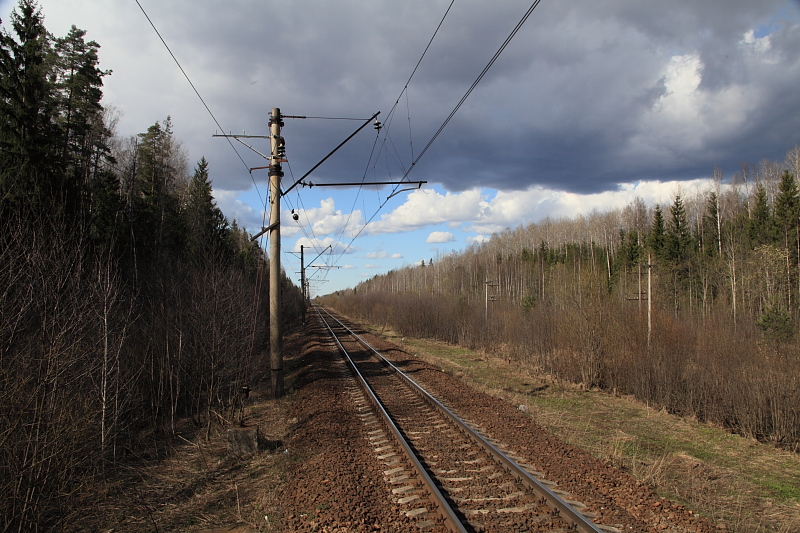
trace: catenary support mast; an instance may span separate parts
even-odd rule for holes
[[[255,240],[265,233],[269,232],[270,248],[269,266],[270,274],[270,301],[269,305],[270,315],[269,321],[270,331],[270,361],[272,396],[276,398],[283,396],[284,392],[283,357],[282,358],[281,273],[280,255],[281,251],[280,234],[280,220],[281,198],[281,180],[283,176],[281,162],[285,162],[285,142],[281,134],[281,129],[284,125],[283,118],[305,119],[305,116],[281,115],[280,108],[273,108],[270,115],[270,136],[271,151],[268,157],[240,139],[247,138],[264,138],[268,136],[252,135],[215,134],[214,137],[233,138],[261,156],[270,160],[269,167],[254,167],[249,170],[269,168],[269,194],[270,212],[269,225],[253,236],[251,240]],[[369,119],[286,191],[290,191],[298,184],[314,186],[301,181],[378,116],[379,111]],[[379,182],[375,183],[361,182],[357,185],[378,185],[382,184],[405,185],[415,185],[417,189],[426,181],[412,182]],[[308,279],[301,280],[301,288],[304,292],[303,303],[309,298]],[[305,275],[302,254],[304,250],[301,246],[301,272]],[[374,128],[379,131],[382,125],[377,120]],[[400,192],[412,189],[408,188],[394,192],[389,198]],[[324,184],[330,186],[342,184]]]
[[[282,354],[281,277],[280,252],[281,252],[280,231],[281,179],[283,175],[281,162],[285,144],[281,134],[283,123],[279,108],[273,108],[271,113],[270,120],[271,159],[269,169],[270,203],[269,239],[270,243],[270,258],[269,262],[270,278],[270,361],[272,394],[273,398],[282,397],[284,392],[283,359]]]
[[[308,296],[306,290],[305,268],[304,259],[304,247],[302,244],[300,247],[301,277],[301,281],[302,305],[302,317],[303,325],[305,325],[306,313],[306,308]]]

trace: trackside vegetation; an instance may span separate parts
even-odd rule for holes
[[[123,139],[114,133],[114,113],[101,104],[103,79],[112,73],[98,68],[100,46],[74,25],[66,37],[55,37],[46,30],[42,12],[33,0],[21,0],[0,34],[0,344],[0,531],[64,530],[106,492],[104,483],[124,463],[167,455],[179,419],[191,420],[197,431],[208,432],[212,425],[235,419],[242,402],[242,388],[258,380],[268,334],[266,330],[267,268],[260,248],[216,207],[211,188],[212,164],[202,158],[192,169],[167,116],[136,136]],[[299,324],[300,292],[284,277],[284,319]]]
[[[568,219],[544,221],[496,234],[462,252],[449,254],[366,280],[353,289],[325,297],[324,303],[348,315],[396,331],[399,335],[435,339],[504,357],[521,368],[535,369],[559,380],[630,395],[656,408],[726,427],[735,432],[796,451],[800,448],[800,336],[800,195],[796,178],[800,169],[800,147],[794,147],[783,162],[763,161],[756,165],[747,164],[727,182],[715,168],[708,189],[676,192],[669,204],[648,206],[639,198],[623,209]]]

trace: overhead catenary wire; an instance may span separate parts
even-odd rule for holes
[[[180,63],[139,1],[140,0],[134,0],[170,55],[211,117],[221,132],[225,130],[219,122]],[[266,208],[266,203],[259,190],[251,171],[249,167],[245,162],[241,155],[230,140],[226,137],[229,144],[247,170],[252,180],[262,205]]]
[[[424,155],[460,108],[493,65],[514,37],[519,31],[535,9],[542,0],[535,0],[490,60],[439,128],[419,154],[412,162],[411,166],[412,170],[416,164]],[[410,173],[411,169],[406,174]]]
[[[386,119],[387,125],[391,124],[394,113],[404,93],[407,94],[408,86],[416,73],[454,4],[455,0],[451,0],[449,5],[432,35],[406,82],[404,86],[388,114]],[[343,236],[349,224],[352,214],[361,192],[363,185],[360,186],[347,220],[336,240],[338,241]],[[362,180],[364,181],[369,170],[378,140],[378,135],[376,135],[376,139],[373,145]],[[337,263],[350,247],[355,238],[363,231],[363,227],[344,249],[334,263]],[[388,137],[389,140],[388,127],[384,129],[386,132],[381,150],[385,144]],[[398,152],[398,162],[403,170],[405,170]],[[378,209],[382,208],[391,196],[391,194],[381,205]],[[409,135],[411,135],[410,126],[410,115],[409,118]],[[377,214],[377,211],[370,220]],[[393,193],[397,190],[396,186]],[[381,134],[379,129],[378,134]],[[395,154],[397,152],[395,147]],[[369,220],[365,225],[369,223]]]
[[[345,223],[342,227],[339,235],[336,240],[337,242],[341,239],[348,227],[354,210],[362,191],[364,182],[368,173],[369,163],[372,159],[378,140],[379,131],[378,131],[375,138],[367,164],[367,170],[366,168],[362,180],[362,185],[359,187]]]
[[[426,55],[443,24],[454,4],[455,0],[452,0],[433,33],[410,75],[387,116],[386,122],[387,126],[386,130],[387,132],[386,137],[388,137],[388,127],[392,121],[394,113],[403,95],[406,94],[408,103],[408,97],[407,93],[409,84],[413,78]],[[410,134],[410,115],[409,117],[409,136]]]
[[[444,22],[451,9],[454,4],[455,0],[451,0],[450,4],[438,24],[400,93],[387,116],[385,129],[386,133],[380,151],[382,151],[388,138],[397,157],[397,162],[402,170],[405,172],[405,167],[399,154],[388,132],[395,111],[405,92],[407,104],[408,102],[407,90],[410,83],[422,62]],[[374,144],[370,154],[362,180],[364,181],[369,170],[370,164],[374,155],[376,143]],[[360,192],[360,188],[354,201],[353,206],[357,203]],[[409,113],[409,137],[411,136],[410,117],[410,110]],[[413,157],[413,144],[410,143]],[[393,192],[397,191],[396,187]],[[379,129],[378,134],[381,134]]]
[[[535,0],[531,5],[500,46],[477,77],[419,154],[412,160],[411,165],[404,173],[403,178],[399,181],[406,179],[415,166],[435,141],[484,77],[511,41],[517,34],[522,27],[542,0]],[[352,244],[383,208],[391,197],[391,194],[376,210],[373,214],[345,247],[334,263],[338,262],[352,245]],[[390,117],[394,111],[397,104],[397,102],[388,115]],[[396,185],[395,191],[400,186]]]

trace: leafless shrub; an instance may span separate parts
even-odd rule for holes
[[[45,220],[24,220],[20,217],[13,217],[2,225],[0,283],[3,288],[0,297],[1,337],[0,380],[0,509],[4,528],[36,531],[56,526],[59,519],[55,510],[65,503],[81,478],[80,473],[93,472],[99,461],[99,440],[96,428],[98,410],[93,397],[85,392],[92,390],[97,367],[92,344],[93,322],[90,282],[83,275],[86,258],[75,250],[80,248],[81,235],[64,232],[57,222]]]

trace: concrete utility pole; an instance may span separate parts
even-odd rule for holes
[[[281,115],[279,108],[273,108],[270,115],[270,130],[271,152],[269,157],[243,142],[241,138],[266,138],[260,135],[249,135],[215,134],[214,137],[233,138],[261,156],[270,160],[269,170],[270,218],[269,226],[264,228],[250,239],[254,241],[265,233],[269,231],[270,247],[269,267],[270,271],[270,361],[272,392],[274,399],[284,395],[283,361],[282,354],[282,320],[281,313],[280,216],[282,167],[280,163],[285,161],[285,142],[281,134],[281,129],[284,125],[283,118],[305,119],[305,116]],[[316,165],[286,190],[287,193],[298,185],[313,187],[312,183],[305,184],[302,180],[312,172],[380,114],[376,113]],[[380,184],[408,185],[416,183],[419,189],[425,181],[415,182],[380,182]],[[309,294],[307,287],[308,281],[300,281],[304,292],[304,303]],[[380,130],[381,124],[376,121],[375,126],[376,130]],[[377,183],[358,183],[357,185],[373,185]],[[266,167],[253,167],[249,171],[261,169]],[[323,184],[327,186],[335,186],[340,184]]]
[[[270,361],[272,394],[273,398],[283,397],[284,391],[284,385],[282,347],[282,328],[280,275],[281,271],[280,256],[281,247],[280,240],[280,207],[282,168],[280,163],[283,159],[285,144],[280,134],[283,123],[279,108],[273,108],[270,117],[270,123],[271,157],[269,169],[270,207],[269,235],[270,245],[270,258],[269,262],[270,272]]]
[[[302,305],[302,322],[305,326],[306,308],[307,297],[306,288],[305,270],[304,259],[304,247],[305,246],[301,245],[300,255],[301,269],[301,283]]]

